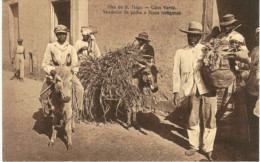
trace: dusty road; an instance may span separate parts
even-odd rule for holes
[[[185,156],[184,152],[188,146],[186,131],[181,127],[151,113],[142,113],[139,119],[143,131],[148,134],[145,135],[134,129],[127,130],[119,124],[100,124],[100,125],[80,123],[72,137],[73,147],[73,151],[67,151],[64,143],[62,139],[57,139],[55,145],[49,149],[48,144],[51,131],[51,120],[44,118],[40,108],[40,104],[38,100],[38,96],[41,88],[41,82],[26,78],[24,83],[14,80],[9,80],[13,73],[3,71],[3,160],[20,161],[28,160],[33,161],[38,160],[55,161],[98,160],[129,161],[135,160],[139,161],[144,160],[154,160],[152,161],[165,160],[170,161],[174,160],[191,161],[197,161],[205,158],[202,154],[198,153],[191,157]],[[214,152],[217,154],[218,160],[242,160],[243,158],[238,159],[234,157],[234,145],[223,142],[218,142]],[[242,155],[240,151],[235,154]],[[231,150],[232,154],[229,153]]]

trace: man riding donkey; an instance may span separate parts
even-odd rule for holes
[[[62,25],[59,25],[55,27],[54,32],[57,38],[57,41],[48,44],[44,54],[43,63],[42,61],[42,66],[44,70],[47,74],[46,80],[44,81],[43,86],[41,92],[40,101],[42,105],[44,115],[47,116],[51,115],[51,104],[49,103],[49,99],[52,91],[54,87],[53,84],[52,80],[55,76],[56,72],[55,67],[65,64],[68,59],[70,63],[67,63],[67,66],[71,67],[71,71],[73,75],[72,80],[72,86],[75,91],[73,95],[75,96],[77,109],[82,111],[83,105],[83,97],[84,89],[81,83],[77,77],[76,74],[78,71],[78,59],[76,51],[74,47],[69,44],[66,40],[67,36],[67,32],[68,30],[66,26]]]

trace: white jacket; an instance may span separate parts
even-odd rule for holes
[[[201,76],[200,69],[202,65],[203,55],[202,50],[201,50],[203,46],[202,44],[198,44],[194,47],[188,45],[186,46],[182,49],[177,50],[175,56],[174,60],[173,75],[173,93],[178,92],[182,98],[184,95],[185,97],[190,96],[196,94],[196,92],[197,88],[200,95],[210,92],[209,91],[211,90],[206,87],[206,86]]]
[[[72,69],[76,75],[77,71],[78,73],[78,59],[77,54],[75,48],[68,43],[69,42],[66,42],[62,45],[61,46],[58,42],[54,42],[48,44],[45,51],[43,60],[42,65],[42,67],[47,74],[51,74],[50,73],[51,70],[55,70],[55,67],[52,60],[52,53],[53,53],[56,59],[62,64],[64,64],[66,60],[67,55],[70,54],[71,58],[71,66],[74,68]]]

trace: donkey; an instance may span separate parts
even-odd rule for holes
[[[158,91],[157,81],[157,77],[158,71],[155,65],[150,65],[146,64],[146,66],[144,66],[141,64],[138,65],[142,67],[137,71],[136,71],[132,77],[132,85],[136,87],[143,93],[144,88],[148,88],[154,93]],[[138,101],[134,102],[132,103],[134,103],[133,107],[126,107],[127,113],[127,128],[133,126],[137,129],[140,129],[140,127],[137,121],[136,117],[138,109],[141,105],[142,101],[142,97],[139,97]],[[132,117],[132,121],[131,119]]]
[[[67,149],[70,150],[72,149],[72,133],[75,129],[75,121],[73,117],[72,100],[71,102],[72,94],[72,77],[71,68],[67,66],[63,65],[61,66],[57,66],[56,68],[56,72],[57,72],[53,80],[54,84],[54,89],[50,97],[49,101],[52,107],[53,117],[52,136],[49,143],[49,146],[53,146],[55,140],[57,136],[57,129],[65,127],[65,131],[67,136]]]

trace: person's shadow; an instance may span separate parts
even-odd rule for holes
[[[147,130],[152,131],[157,134],[166,139],[173,142],[182,147],[186,149],[190,148],[189,147],[189,144],[187,140],[184,138],[187,138],[187,134],[185,129],[181,128],[178,128],[173,125],[162,123],[158,117],[154,114],[152,112],[148,113],[144,113],[140,112],[137,115],[137,119],[141,127]],[[182,137],[179,136],[171,132],[174,131],[175,131],[179,133]]]
[[[34,126],[33,125],[33,130],[37,132],[39,134],[43,134],[47,136],[48,136],[49,139],[51,139],[52,133],[52,118],[50,117],[44,117],[43,111],[42,108],[39,108],[37,112],[34,113],[32,117],[36,120]],[[65,145],[67,142],[65,138],[65,134],[66,135],[64,127],[60,127],[62,128],[58,128],[57,136]]]

